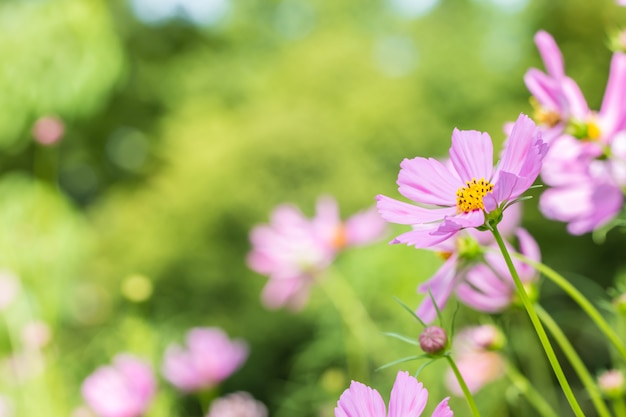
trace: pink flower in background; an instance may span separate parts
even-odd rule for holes
[[[243,341],[230,339],[220,328],[193,328],[186,334],[186,347],[175,344],[169,346],[166,350],[162,370],[165,377],[172,385],[185,392],[193,392],[212,387],[218,384],[235,372],[244,362],[248,355],[248,347]]]
[[[236,392],[219,398],[215,400],[211,403],[209,411],[206,417],[267,417],[268,412],[264,404],[254,399],[249,393],[243,392]]]
[[[46,346],[50,341],[52,336],[50,327],[44,321],[35,320],[27,323],[22,329],[21,336],[24,347],[28,350],[39,350]]]
[[[524,115],[520,115],[513,127],[498,165],[493,168],[493,149],[491,139],[488,134],[475,131],[454,131],[450,150],[451,170],[437,160],[418,157],[411,160],[404,159],[398,178],[399,193],[421,205],[417,206],[379,195],[377,207],[383,218],[390,222],[411,225],[414,229],[397,237],[390,243],[403,243],[420,248],[429,247],[443,242],[465,228],[475,228],[483,226],[489,213],[503,210],[508,202],[514,201],[532,185],[540,171],[542,161],[547,149],[534,122]]]
[[[503,376],[506,369],[506,362],[498,350],[502,348],[505,342],[504,335],[493,325],[482,325],[464,329],[455,336],[452,345],[452,355],[471,393],[476,393],[485,385]],[[462,396],[463,393],[453,372],[449,370],[446,376],[446,385],[456,396]]]
[[[348,389],[344,391],[339,400],[335,409],[334,417],[420,417],[425,407],[428,399],[428,392],[421,383],[404,371],[399,371],[390,396],[388,413],[381,395],[377,391],[359,382],[353,381]],[[432,417],[452,417],[453,413],[448,404],[448,397],[440,402],[432,413]]]
[[[339,251],[348,247],[361,245],[377,241],[384,236],[386,225],[374,209],[359,212],[342,223],[336,201],[329,197],[321,197],[317,203],[316,216],[312,219],[306,218],[298,208],[290,205],[282,205],[276,208],[270,217],[270,224],[257,226],[251,231],[250,238],[253,247],[247,258],[249,268],[270,278],[262,293],[262,301],[268,308],[277,308],[285,306],[294,310],[302,308],[308,298],[310,288],[318,274],[332,263]]]
[[[433,246],[428,249],[439,253],[445,261],[438,271],[427,281],[419,286],[418,291],[426,295],[415,313],[427,324],[435,320],[436,316],[436,309],[433,303],[433,298],[440,310],[444,308],[449,298],[465,277],[465,272],[473,265],[482,262],[485,249],[489,247],[497,249],[494,238],[492,233],[475,229],[466,229],[457,234],[453,238]],[[521,219],[521,204],[516,204],[507,209],[507,214],[498,226],[501,234],[506,239],[514,235],[518,229]],[[432,299],[427,293],[432,293]]]
[[[96,371],[86,378],[82,385],[82,394],[85,401],[94,412],[100,417],[138,417],[144,414],[150,405],[156,391],[156,381],[152,369],[145,362],[127,354],[120,354],[114,358],[112,365],[99,367]]]
[[[456,288],[457,299],[476,310],[488,313],[500,312],[510,306],[516,298],[516,288],[508,268],[501,253],[494,246],[493,251],[489,251],[484,254],[485,261],[473,266],[463,274],[463,279]],[[516,233],[520,249],[519,253],[536,262],[540,262],[541,258],[539,247],[531,235],[525,229],[519,228]],[[530,284],[538,279],[538,274],[536,270],[528,265],[514,258],[513,262],[521,280],[525,284]],[[510,252],[514,251],[509,247]]]
[[[43,145],[53,145],[61,140],[65,131],[65,127],[62,120],[53,116],[46,116],[38,119],[33,126],[32,130],[32,134],[36,142],[37,142]]]

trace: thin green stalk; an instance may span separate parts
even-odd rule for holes
[[[569,281],[552,269],[544,264],[533,261],[519,254],[513,254],[516,258],[534,268],[545,276],[558,286],[572,298],[592,320],[609,340],[617,350],[621,356],[623,360],[626,360],[626,348],[620,338],[611,326],[607,322],[595,307],[588,301],[586,297],[575,288]]]
[[[624,398],[620,396],[621,397],[612,399],[612,406],[616,417],[626,417],[626,405],[624,401]]]
[[[580,379],[596,409],[600,417],[611,417],[611,414],[602,397],[602,395],[597,386],[594,379],[588,371],[581,359],[557,323],[553,319],[538,303],[535,307],[541,320],[556,341],[567,358]]]
[[[461,388],[464,394],[469,406],[474,417],[480,417],[480,413],[475,402],[473,397],[458,368],[456,364],[450,355],[444,355],[454,373]]]
[[[519,296],[526,310],[556,376],[560,384],[564,394],[576,416],[581,417],[585,416],[565,376],[547,335],[528,296],[516,270],[502,237],[495,225],[491,230],[498,245],[501,251],[514,282]]]
[[[378,329],[370,317],[367,311],[351,287],[336,270],[330,270],[330,276],[320,279],[320,285],[335,308],[338,312],[346,327],[352,336],[352,340],[355,345],[355,356],[347,355],[348,366],[354,371],[358,371],[361,378],[367,378],[368,374],[367,367],[367,360],[366,351],[369,350],[371,354],[376,355],[386,351],[381,345],[382,333]],[[378,356],[377,360],[383,362],[387,359]]]
[[[518,391],[526,397],[530,403],[538,412],[543,417],[559,417],[557,413],[544,398],[534,387],[526,377],[510,364],[508,364],[506,370],[507,375],[509,379]]]

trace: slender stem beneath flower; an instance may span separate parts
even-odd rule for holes
[[[620,338],[611,326],[607,322],[595,307],[589,302],[585,296],[581,293],[565,278],[549,267],[542,263],[533,261],[519,254],[512,254],[518,259],[536,269],[558,286],[571,297],[596,324],[617,350],[621,356],[623,360],[626,360],[626,348]]]
[[[626,405],[623,397],[618,397],[620,398],[615,398],[612,400],[612,404],[615,416],[618,417],[626,417]]]
[[[474,417],[480,417],[480,413],[475,402],[473,397],[467,385],[456,364],[450,355],[444,355],[454,373],[461,388],[463,392]]]
[[[600,417],[611,417],[611,414],[603,399],[601,394],[593,378],[587,369],[579,356],[557,323],[553,319],[538,303],[535,308],[541,320],[558,344],[579,377],[590,397]]]
[[[508,364],[506,371],[509,379],[518,391],[526,397],[530,403],[538,412],[543,417],[558,417],[557,413],[545,399],[543,395],[538,392],[526,377],[510,364]]]
[[[584,414],[565,376],[548,337],[531,302],[519,277],[503,239],[495,225],[491,230],[504,258],[512,277],[516,287],[518,296],[520,297],[551,365],[565,395],[574,413],[579,417],[584,417]]]

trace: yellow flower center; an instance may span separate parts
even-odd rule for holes
[[[345,226],[341,225],[337,227],[330,243],[334,249],[342,249],[348,244],[348,239]]]
[[[599,127],[596,122],[592,120],[587,122],[587,135],[588,139],[593,141],[598,140],[601,136],[601,131]]]
[[[493,191],[494,185],[482,178],[479,180],[474,179],[466,182],[466,187],[459,188],[456,194],[457,198],[457,213],[468,213],[472,211],[480,210],[484,209],[483,197]]]

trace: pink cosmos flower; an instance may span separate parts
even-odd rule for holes
[[[458,289],[460,284],[464,282],[467,270],[477,263],[483,262],[483,257],[488,248],[496,248],[493,233],[474,229],[466,229],[457,234],[453,238],[428,248],[440,254],[445,261],[438,271],[428,280],[419,286],[418,291],[426,295],[416,313],[424,323],[431,323],[436,317],[436,309],[433,303],[433,298],[439,307],[442,311],[453,292]],[[504,216],[498,227],[504,239],[514,236],[519,227],[521,220],[521,204],[516,204],[507,209],[507,216]],[[429,291],[433,297],[429,296]]]
[[[253,248],[247,259],[249,267],[260,274],[270,276],[262,294],[262,301],[269,308],[277,308],[284,306],[296,311],[304,306],[316,277],[333,262],[338,252],[348,247],[362,245],[379,240],[385,234],[385,223],[373,208],[356,214],[343,223],[340,218],[338,206],[335,200],[330,197],[323,197],[318,200],[316,216],[312,219],[306,218],[297,207],[289,205],[282,205],[276,208],[271,216],[269,225],[261,225],[254,228],[250,235]]]
[[[407,198],[421,205],[417,206],[379,195],[377,207],[382,217],[389,222],[412,225],[413,230],[397,237],[390,243],[403,243],[420,248],[430,247],[445,241],[463,229],[483,227],[488,216],[499,217],[508,204],[522,195],[532,184],[539,173],[547,148],[534,122],[524,115],[520,115],[513,127],[498,165],[493,168],[493,149],[490,136],[486,133],[454,130],[450,150],[451,170],[435,159],[418,157],[410,160],[404,159],[398,178],[399,192]]]
[[[504,335],[493,325],[482,325],[464,329],[455,336],[452,346],[452,355],[463,378],[472,394],[476,393],[485,385],[503,376],[506,369],[506,362],[498,350],[502,348],[504,343]],[[463,393],[453,372],[449,370],[446,376],[446,385],[455,394],[462,397]]]
[[[422,414],[428,399],[428,392],[421,383],[404,371],[399,371],[394,384],[389,402],[389,409],[387,413],[384,401],[378,391],[353,380],[350,387],[344,391],[339,400],[335,409],[334,417],[418,417]],[[453,417],[453,413],[448,404],[448,398],[446,398],[437,405],[431,417]]]
[[[613,54],[609,78],[600,110],[596,112],[590,110],[582,93],[574,81],[564,75],[562,55],[553,38],[543,30],[534,37],[547,69],[547,75],[536,69],[529,70],[524,78],[537,103],[536,118],[544,132],[544,138],[550,142],[550,149],[545,158],[541,174],[543,181],[552,188],[543,193],[540,203],[541,210],[547,218],[568,222],[568,231],[573,234],[586,233],[605,224],[617,215],[623,204],[622,188],[626,183],[626,162],[621,152],[626,126],[626,97],[623,93],[626,88],[626,55],[618,53]]]
[[[162,370],[165,377],[168,381],[179,389],[186,392],[193,392],[209,388],[218,384],[235,372],[244,362],[248,355],[248,348],[245,342],[238,340],[230,340],[226,334],[219,328],[193,328],[186,335],[186,347],[175,344],[169,346],[166,351]]]
[[[235,392],[219,398],[212,402],[208,413],[205,417],[267,417],[268,414],[267,409],[264,404],[256,400],[247,392]]]
[[[82,394],[85,401],[99,417],[138,417],[144,414],[148,408],[155,394],[156,388],[156,381],[151,368],[144,362],[128,354],[121,354],[114,358],[113,365],[100,367],[96,371],[86,378],[82,385]]]

